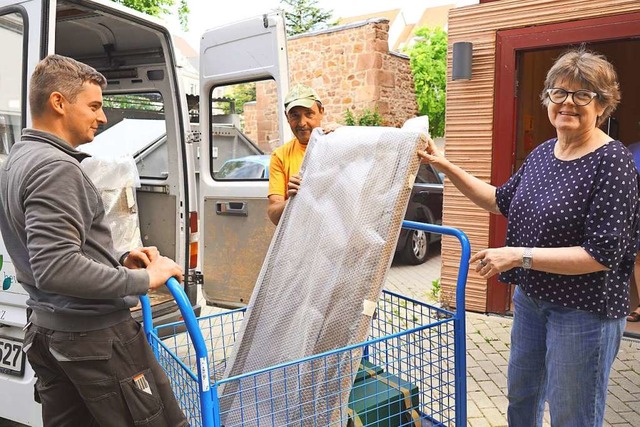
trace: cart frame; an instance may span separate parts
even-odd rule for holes
[[[436,321],[425,325],[418,325],[325,353],[311,356],[231,378],[220,379],[222,372],[220,368],[216,369],[216,363],[205,340],[201,323],[206,324],[203,320],[216,321],[223,316],[240,316],[240,321],[245,309],[239,309],[198,319],[193,312],[189,300],[176,280],[171,278],[166,284],[174,297],[185,321],[153,327],[149,297],[145,295],[140,297],[142,308],[144,331],[150,344],[159,360],[164,359],[163,367],[171,381],[177,394],[189,381],[197,385],[197,399],[183,397],[179,398],[186,413],[199,421],[199,425],[206,427],[222,427],[221,418],[220,387],[240,379],[265,377],[270,379],[273,372],[279,370],[283,372],[305,364],[313,364],[340,353],[350,352],[356,350],[366,358],[373,354],[371,349],[390,340],[412,333],[418,333],[426,327],[448,327],[453,322],[453,331],[454,409],[454,424],[446,424],[423,413],[418,415],[431,422],[433,426],[449,426],[462,427],[466,425],[467,417],[465,293],[465,287],[469,268],[470,246],[467,236],[461,231],[455,228],[403,220],[403,228],[457,237],[461,247],[455,299],[455,311],[429,305],[413,299],[385,290],[383,297],[388,300],[400,300],[419,308],[419,312],[426,309],[430,312],[436,313],[436,317],[428,317]],[[189,363],[185,363],[184,356],[177,356],[178,344],[168,344],[162,341],[166,335],[166,328],[172,328],[175,334],[182,332],[186,329]],[[168,353],[172,367],[166,367]],[[234,330],[230,345],[236,339]],[[211,382],[211,375],[218,380]],[[160,333],[161,327],[165,333]]]

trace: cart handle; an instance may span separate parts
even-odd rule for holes
[[[456,369],[456,379],[460,385],[456,390],[456,427],[462,426],[457,419],[466,420],[466,376],[465,314],[465,287],[468,273],[470,254],[470,244],[465,233],[455,228],[422,223],[411,221],[403,221],[402,228],[418,230],[454,236],[460,241],[462,249],[456,289],[456,309],[454,327],[454,335],[456,339],[454,354]],[[201,387],[200,392],[202,425],[214,425],[213,393],[210,384],[208,355],[204,339],[194,312],[188,299],[182,288],[175,278],[170,278],[167,282],[167,286],[177,303],[185,323],[196,353],[199,383]],[[147,295],[140,295],[144,331],[149,340],[153,331],[153,327],[150,300]]]
[[[457,385],[455,392],[455,410],[456,416],[455,423],[456,427],[462,427],[466,426],[467,414],[467,407],[466,403],[467,397],[466,368],[466,333],[465,310],[465,288],[468,274],[470,254],[470,244],[468,238],[464,232],[454,228],[410,221],[403,221],[402,226],[404,228],[444,234],[456,237],[459,241],[461,245],[461,252],[456,289],[456,311],[454,315],[454,349],[455,381]]]
[[[470,244],[468,238],[464,232],[455,228],[405,220],[402,224],[402,228],[416,230],[453,236],[459,240],[462,249],[460,259],[456,289],[456,316],[464,318],[465,308],[465,290],[467,279],[469,266],[470,252]]]
[[[176,279],[172,277],[165,283],[177,303],[195,350],[197,361],[198,376],[200,387],[201,414],[203,425],[213,425],[213,398],[210,383],[208,355],[207,348],[196,317],[191,305],[183,289]],[[153,330],[153,325],[150,301],[148,295],[141,295],[140,298],[142,308],[143,328],[149,342],[151,343],[150,337]]]

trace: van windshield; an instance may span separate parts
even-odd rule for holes
[[[129,94],[107,94],[103,95],[103,108],[108,120],[101,130],[104,131],[116,125],[125,119],[135,119],[156,120],[165,121],[164,104],[161,93],[131,93]]]
[[[277,117],[277,88],[274,80],[262,80],[216,87],[212,89],[210,96],[211,110],[211,175],[216,180],[268,180],[268,173],[271,152],[282,143],[279,139],[279,133]]]
[[[108,121],[99,131],[92,143],[81,146],[82,150],[98,157],[110,157],[132,156],[136,162],[140,178],[164,179],[168,178],[168,159],[167,135],[164,104],[161,93],[148,93],[108,94],[103,95],[103,108]]]

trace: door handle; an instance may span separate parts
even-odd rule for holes
[[[239,202],[225,201],[227,202],[220,201],[216,201],[216,215],[241,216],[248,216],[247,202]]]

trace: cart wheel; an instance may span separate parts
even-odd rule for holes
[[[410,230],[403,253],[403,259],[407,264],[416,265],[424,263],[427,258],[429,250],[428,244],[429,242],[429,235],[425,232],[421,230]]]

